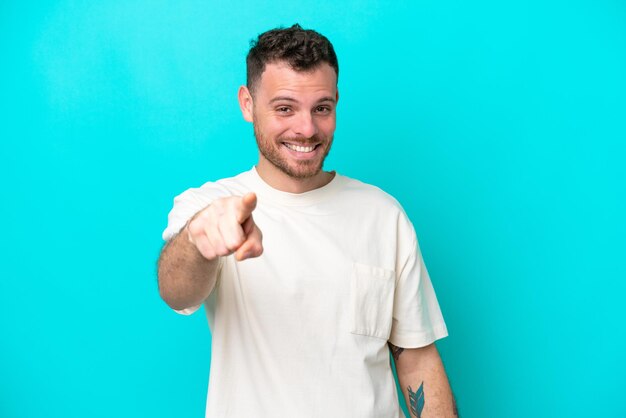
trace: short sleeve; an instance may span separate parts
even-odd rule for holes
[[[447,328],[440,309],[433,286],[424,262],[414,231],[409,223],[411,230],[411,243],[407,248],[408,254],[398,274],[394,300],[392,327],[389,341],[396,346],[406,348],[416,348],[425,346],[448,335]]]
[[[232,194],[226,188],[216,183],[210,182],[198,188],[192,188],[187,190],[174,198],[174,204],[168,216],[168,224],[162,235],[163,240],[168,241],[173,237],[184,227],[188,220],[198,212],[206,207],[213,201],[219,198],[230,196]]]

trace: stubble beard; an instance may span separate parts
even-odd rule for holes
[[[314,136],[310,138],[278,138],[274,141],[265,137],[259,130],[256,123],[254,123],[254,133],[259,151],[271,164],[290,177],[296,179],[306,179],[314,177],[322,170],[323,164],[325,159],[329,153],[333,141],[333,137],[325,139],[318,136]],[[320,147],[326,147],[322,158],[318,160],[295,160],[295,165],[291,165],[280,153],[279,147],[283,146],[281,142],[297,142],[302,144],[313,143],[320,143]]]

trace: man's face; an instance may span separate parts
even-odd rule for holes
[[[310,71],[302,72],[294,71],[286,63],[267,64],[260,80],[256,84],[250,112],[246,112],[243,103],[244,117],[253,122],[255,135],[260,152],[260,167],[267,167],[276,174],[294,179],[306,179],[314,177],[320,173],[325,158],[330,150],[336,125],[337,81],[334,69],[325,63]]]

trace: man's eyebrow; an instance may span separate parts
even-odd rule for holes
[[[280,101],[284,101],[297,102],[297,100],[291,97],[287,96],[279,96],[272,98],[269,103],[270,104]]]
[[[289,96],[278,96],[273,98],[269,101],[269,105],[279,101],[284,101],[297,103],[299,101],[294,98]],[[317,103],[328,102],[335,103],[336,101],[335,97],[330,96],[326,96],[318,100]]]
[[[328,97],[324,97],[317,101],[319,102],[317,103],[326,102],[336,103],[336,98],[331,96],[326,96]]]

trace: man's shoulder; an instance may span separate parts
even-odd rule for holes
[[[393,196],[377,186],[354,178],[343,176],[345,186],[342,191],[350,198],[357,199],[361,201],[364,200],[369,204],[374,204],[378,206],[393,208],[403,211],[402,207],[398,200]]]

